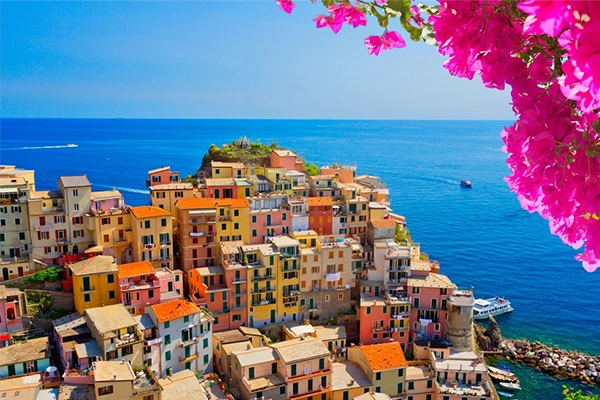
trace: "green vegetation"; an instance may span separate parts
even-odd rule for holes
[[[402,229],[399,224],[396,224],[395,231],[395,242],[399,244],[407,244],[411,239],[409,230],[406,228]]]
[[[38,271],[34,274],[29,277],[28,280],[30,282],[55,282],[61,280],[61,274],[63,269],[60,267],[48,267],[48,268]]]
[[[578,392],[573,392],[572,389],[568,388],[569,387],[563,385],[563,390],[562,394],[565,395],[565,400],[600,400],[600,396],[598,394],[592,395],[590,391],[589,394],[584,395],[581,390],[576,391]]]
[[[246,140],[235,140],[228,144],[223,144],[220,148],[212,144],[203,159],[201,170],[209,170],[211,161],[234,162],[241,162],[249,164],[268,166],[270,154],[272,150],[281,149],[275,141],[268,145],[262,144],[258,141],[254,142],[250,142]]]
[[[420,257],[420,261],[429,261],[429,257],[428,256],[425,252],[421,252]]]
[[[319,169],[317,166],[317,165],[309,163],[304,163],[302,167],[305,173],[310,176],[315,176],[319,174]]]
[[[70,312],[62,307],[55,307],[54,298],[50,294],[35,292],[26,292],[27,302],[27,311],[29,315],[34,315],[43,318],[57,319],[68,314]]]

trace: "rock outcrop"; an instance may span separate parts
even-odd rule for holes
[[[477,344],[481,350],[486,351],[494,351],[498,350],[499,346],[502,341],[502,334],[500,329],[498,325],[493,316],[489,316],[488,328],[484,329],[481,325],[474,324],[475,328],[475,337]]]

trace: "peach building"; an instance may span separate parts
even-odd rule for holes
[[[192,183],[188,182],[170,182],[172,183],[156,184],[149,187],[150,193],[151,206],[161,208],[173,214],[174,218],[177,218],[175,203],[182,198],[192,198],[197,192],[194,188]]]
[[[275,195],[259,196],[253,197],[249,199],[250,203],[250,224],[249,228],[250,232],[249,244],[256,244],[265,243],[268,238],[289,233],[291,229],[292,217],[287,200],[287,196],[280,194],[273,194]]]
[[[346,183],[353,183],[354,181],[356,166],[345,166],[334,165],[330,166],[325,166],[320,168],[320,174],[326,176],[330,175],[335,177],[339,179],[339,182]]]
[[[338,178],[333,175],[318,175],[314,176],[307,176],[310,186],[310,195],[314,197],[325,197],[336,198],[340,196],[341,192],[337,185]]]
[[[159,168],[148,171],[148,178],[146,182],[146,187],[151,187],[157,185],[166,184],[179,181],[179,176],[178,172],[171,171],[169,166]]]
[[[180,268],[186,273],[190,270],[194,268],[210,266],[215,266],[217,254],[217,244],[215,238],[216,234],[217,215],[215,201],[214,199],[206,198],[193,197],[188,199],[179,199],[176,204],[178,218],[176,224],[176,243],[178,262]]]
[[[321,235],[332,235],[333,203],[333,202],[331,197],[308,197],[306,201],[308,205],[309,215],[309,229],[314,231]]]
[[[204,183],[201,188],[201,190],[204,194],[204,197],[216,199],[230,199],[237,198],[238,192],[235,179],[233,178],[206,178]]]
[[[119,273],[118,271],[120,301],[132,315],[137,315],[144,314],[145,306],[182,298],[183,294],[183,285],[182,272],[178,270],[173,271],[166,268],[155,269],[147,259],[146,261],[137,262],[119,265]]]
[[[187,282],[191,300],[197,306],[206,308],[214,318],[213,327],[213,332],[220,332],[230,329],[229,318],[230,309],[229,296],[230,289],[226,283],[224,267],[202,267],[189,270]]]
[[[275,150],[271,151],[270,156],[270,166],[273,168],[284,168],[287,170],[296,170],[296,159],[297,157],[295,153],[289,150],[280,149],[282,150]]]
[[[160,208],[149,206],[139,206],[135,207],[130,207],[132,233],[133,237],[131,250],[133,257],[133,261],[143,261],[148,260],[156,268],[160,267],[169,268],[173,268],[173,248],[172,244],[173,236],[172,214],[169,212]]]
[[[223,266],[225,274],[225,282],[230,289],[229,294],[229,300],[231,311],[228,315],[223,315],[221,319],[229,318],[229,329],[235,329],[248,324],[248,315],[247,304],[248,298],[247,281],[248,263],[244,261],[242,251],[243,241],[236,241],[234,242],[221,242],[219,245],[219,262]]]

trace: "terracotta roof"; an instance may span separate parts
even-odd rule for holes
[[[218,206],[222,206],[241,207],[249,207],[249,200],[245,198],[241,199],[220,199],[216,200],[217,207]]]
[[[79,276],[114,272],[118,272],[118,267],[114,260],[112,256],[99,255],[70,265],[69,266],[74,275]]]
[[[163,209],[158,207],[146,206],[138,206],[136,207],[130,207],[130,210],[134,217],[138,219],[143,218],[157,217],[166,216],[171,216],[171,213]]]
[[[374,371],[378,371],[401,368],[408,366],[403,352],[398,342],[391,343],[379,344],[373,345],[361,346],[360,348],[372,369]]]
[[[190,302],[185,300],[174,300],[169,302],[161,304],[153,305],[151,307],[160,323],[177,319],[182,317],[200,312],[200,310],[197,306]]]
[[[396,223],[394,220],[388,219],[376,219],[370,221],[374,227],[378,228],[385,227],[395,227]]]
[[[209,198],[200,198],[195,196],[191,198],[180,198],[177,202],[181,209],[214,209],[216,206],[215,199]]]
[[[120,279],[137,276],[151,274],[155,272],[155,271],[151,263],[147,260],[143,261],[124,264],[118,266],[119,270],[118,277]]]
[[[312,206],[333,205],[333,201],[332,201],[331,197],[307,197],[306,200],[309,207]]]
[[[288,157],[292,156],[295,157],[296,155],[295,153],[289,150],[281,149],[283,150],[272,150],[272,153],[274,153],[281,157]]]

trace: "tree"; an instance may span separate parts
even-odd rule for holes
[[[563,385],[563,390],[562,394],[565,395],[565,400],[600,400],[600,396],[596,395],[592,395],[591,393],[587,395],[584,395],[581,390],[576,391],[578,392],[573,392],[572,390],[567,387]]]
[[[309,163],[304,163],[302,167],[305,173],[310,176],[315,176],[319,174],[319,169],[317,166],[317,165]]]
[[[355,27],[367,25],[368,17],[375,20],[383,30],[383,34],[368,36],[364,42],[368,52],[375,55],[390,49],[404,47],[406,43],[400,33],[389,29],[391,21],[399,20],[399,26],[413,40],[437,46],[439,52],[448,57],[443,64],[452,76],[471,79],[479,75],[484,86],[500,90],[510,87],[516,122],[501,132],[511,174],[505,179],[525,210],[538,213],[549,222],[550,231],[574,248],[585,248],[576,257],[589,273],[600,267],[600,121],[597,116],[600,111],[600,2],[592,0],[574,2],[562,0],[528,0],[517,3],[512,0],[446,0],[435,6],[415,5],[409,0],[358,0],[353,4],[346,0],[321,0],[328,13],[314,18],[317,28],[330,28],[335,34],[346,24]],[[295,5],[291,0],[276,0],[281,9],[289,14]]]

